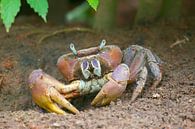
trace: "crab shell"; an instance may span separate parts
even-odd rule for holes
[[[113,45],[105,45],[100,51],[100,48],[98,47],[93,47],[86,49],[79,50],[77,53],[77,55],[75,55],[72,53],[65,54],[60,57],[59,58],[57,62],[57,66],[59,70],[63,75],[66,82],[69,82],[73,80],[82,79],[84,78],[81,72],[81,64],[84,60],[88,60],[89,61],[93,59],[97,59],[100,63],[100,64],[102,71],[101,75],[103,75],[114,70],[121,62],[122,58],[122,53],[121,49],[117,46]]]

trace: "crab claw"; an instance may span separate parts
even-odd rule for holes
[[[109,104],[110,104],[111,101],[115,100],[122,95],[123,92],[125,91],[130,74],[129,67],[125,64],[120,64],[114,71],[110,77],[109,76],[109,81],[105,84],[95,98],[92,102],[91,104],[94,106],[103,106]]]
[[[59,93],[59,89],[61,89],[66,86],[65,85],[55,79],[42,71],[41,69],[37,69],[39,70],[35,70],[30,74],[29,79],[29,85],[31,90],[32,96],[33,101],[38,105],[46,110],[50,112],[54,112],[60,114],[65,114],[65,112],[57,105],[60,105],[65,108],[74,113],[79,113],[79,112],[70,102],[66,100],[64,96]]]

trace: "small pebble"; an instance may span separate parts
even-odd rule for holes
[[[188,99],[190,100],[187,102],[192,103],[192,99]]]
[[[56,127],[60,127],[61,125],[58,123],[53,123],[52,126]]]
[[[151,96],[154,98],[160,98],[160,94],[156,93]]]

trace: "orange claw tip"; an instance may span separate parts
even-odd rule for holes
[[[33,70],[28,79],[28,83],[31,85],[36,83],[37,79],[41,78],[42,77],[44,73],[43,73],[42,69],[36,69],[38,70]]]

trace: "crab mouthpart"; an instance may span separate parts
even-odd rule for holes
[[[100,61],[97,59],[95,59],[89,60],[86,59],[82,61],[80,65],[81,70],[83,75],[85,79],[88,79],[94,75],[99,76],[97,77],[101,77],[101,68]]]

